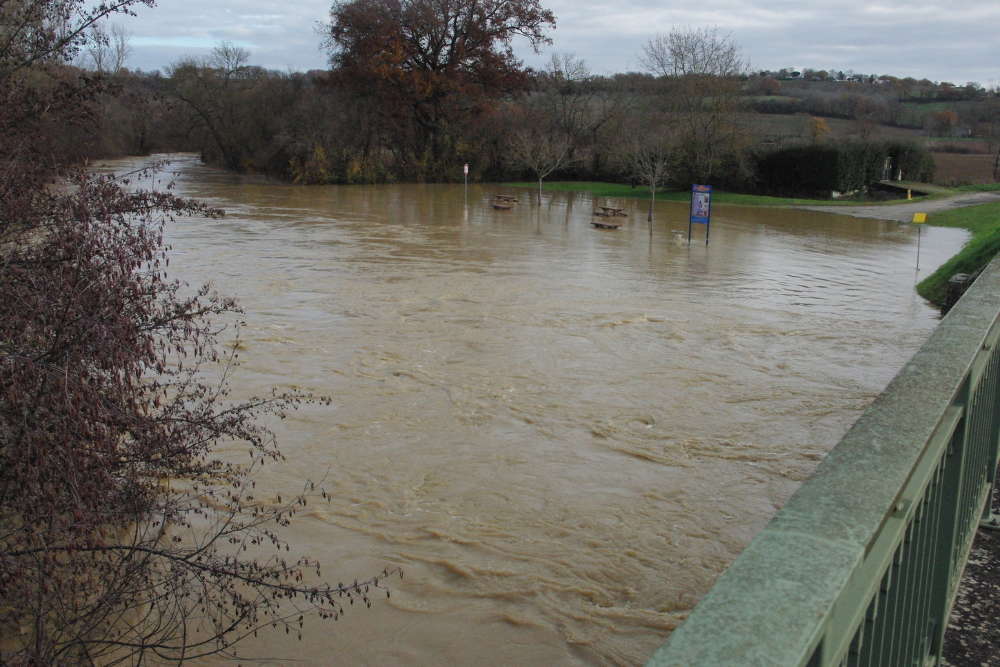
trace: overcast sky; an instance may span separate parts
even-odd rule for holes
[[[518,50],[527,65],[542,66],[553,52],[571,53],[586,61],[592,73],[605,74],[641,69],[637,57],[643,44],[656,33],[665,33],[674,27],[716,27],[732,35],[755,70],[788,67],[855,71],[859,73],[911,76],[961,84],[974,80],[990,87],[1000,82],[1000,1],[996,0],[811,0],[546,0],[542,2],[557,15],[557,28],[549,33],[554,42],[538,56],[525,47]],[[331,0],[158,0],[157,8],[140,8],[138,17],[115,19],[132,33],[130,67],[151,70],[167,66],[185,55],[206,55],[213,46],[226,39],[250,51],[252,64],[279,70],[306,70],[326,67],[327,59],[321,49],[316,24],[327,21]]]

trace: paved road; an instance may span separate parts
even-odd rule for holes
[[[1000,192],[970,192],[946,198],[925,201],[873,206],[860,205],[856,206],[801,206],[797,208],[828,213],[859,217],[910,222],[914,212],[923,212],[929,215],[935,212],[985,203],[1000,202]]]

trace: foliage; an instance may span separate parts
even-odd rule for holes
[[[830,132],[830,128],[825,119],[817,117],[810,117],[808,127],[811,140],[815,143],[827,136]]]
[[[742,79],[748,68],[739,47],[729,35],[720,34],[716,28],[676,29],[665,35],[657,35],[644,45],[641,61],[647,69],[665,78],[663,104],[676,120],[677,180],[686,183],[731,182],[740,179],[744,165],[742,154],[748,142],[748,136],[741,124],[738,112],[740,108],[739,96],[742,91]]]
[[[113,14],[130,14],[135,5],[153,6],[155,0],[103,0],[96,2],[85,0],[0,0],[0,83],[7,83],[17,74],[35,65],[56,62],[69,62],[75,57],[86,42],[87,32],[97,28],[101,20]]]
[[[536,0],[458,0],[449,3],[432,0],[339,0],[332,5],[327,45],[337,81],[352,90],[364,92],[371,102],[369,109],[399,126],[398,141],[409,149],[402,157],[414,168],[438,169],[456,152],[456,126],[487,111],[502,96],[524,88],[527,82],[520,62],[513,53],[513,38],[524,37],[535,47],[548,42],[544,29],[555,24],[554,15]]]
[[[886,155],[891,158],[894,172],[888,176],[893,179],[899,174],[904,180],[928,183],[934,179],[935,165],[932,154],[926,149],[909,142],[885,142],[883,145]]]
[[[926,122],[929,131],[938,136],[949,136],[958,122],[958,114],[951,110],[943,110],[930,113],[927,118]]]
[[[568,164],[560,168],[566,176],[595,175],[610,171],[620,177],[622,173],[614,163],[615,144],[619,142],[625,119],[635,114],[634,101],[617,82],[602,82],[589,72],[585,63],[571,54],[554,54],[545,70],[535,75],[531,91],[509,106],[522,107],[531,119],[568,138],[570,145]],[[521,132],[526,128],[520,123],[514,132]],[[515,111],[511,116],[520,119]]]
[[[203,132],[202,151],[206,159],[236,171],[247,171],[253,164],[266,168],[276,162],[284,166],[287,161],[282,144],[267,140],[276,136],[278,120],[287,103],[278,87],[271,86],[263,70],[248,65],[249,52],[224,41],[214,49],[206,60],[184,59],[170,68],[170,91],[190,112],[188,125]]]
[[[760,155],[757,160],[756,173],[758,187],[762,192],[778,194],[819,195],[833,192],[851,192],[863,189],[882,178],[887,158],[894,167],[893,174],[900,169],[908,180],[923,181],[933,177],[933,158],[926,150],[911,144],[896,142],[879,143],[869,142],[849,142],[838,144],[817,144],[791,147]]]
[[[980,151],[996,152],[997,98],[963,88],[910,79],[803,70],[803,78],[778,80],[782,73],[729,76],[724,73],[741,70],[744,61],[731,37],[715,29],[676,30],[660,39],[668,66],[653,70],[670,76],[635,73],[596,76],[573,54],[556,54],[542,71],[532,71],[507,58],[510,45],[501,39],[475,53],[500,56],[456,62],[450,54],[476,33],[474,11],[469,21],[442,21],[468,3],[363,1],[335,3],[330,19],[346,18],[335,26],[357,28],[343,45],[333,40],[334,22],[325,27],[333,70],[301,73],[269,71],[248,64],[246,51],[223,43],[210,58],[188,58],[175,63],[167,76],[125,70],[103,77],[69,67],[47,66],[47,86],[71,89],[82,75],[92,90],[98,80],[107,92],[87,102],[94,113],[86,125],[50,125],[45,140],[78,157],[177,150],[199,151],[205,161],[234,170],[265,173],[302,183],[358,183],[461,179],[460,164],[469,163],[472,180],[521,178],[524,167],[513,158],[515,136],[529,129],[514,122],[524,116],[570,140],[568,162],[547,177],[626,181],[633,175],[621,149],[631,143],[631,128],[648,124],[652,118],[669,115],[678,158],[671,185],[685,188],[693,181],[705,181],[729,189],[754,190],[752,154],[812,139],[811,123],[827,123],[830,138],[848,136],[870,140],[908,135],[926,142],[922,128],[932,112],[952,110],[958,115],[957,126],[982,138]],[[360,41],[377,36],[393,48],[363,50]],[[963,94],[961,101],[927,102],[945,95]],[[361,31],[365,21],[375,21],[379,31]],[[549,24],[538,14],[541,42]],[[432,43],[446,45],[435,61]],[[769,118],[755,117],[754,112],[776,114]]]
[[[773,77],[767,76],[760,76],[751,80],[746,89],[753,94],[771,97],[779,95],[781,90],[781,83]]]
[[[163,227],[177,216],[217,217],[219,212],[169,194],[138,189],[132,179],[95,176],[78,169],[49,137],[50,127],[92,126],[94,101],[100,90],[91,79],[68,77],[60,62],[80,45],[93,21],[137,3],[125,1],[88,11],[85,4],[58,0],[13,3],[0,0],[0,11],[39,20],[32,31],[15,32],[0,55],[4,105],[0,105],[0,637],[0,662],[7,664],[109,664],[157,659],[176,662],[223,650],[266,625],[298,630],[308,609],[336,619],[343,611],[343,601],[363,600],[389,573],[347,586],[309,583],[317,566],[311,559],[281,558],[289,549],[277,532],[306,501],[306,495],[275,504],[255,497],[251,475],[257,467],[281,458],[272,434],[259,418],[279,416],[312,396],[291,392],[232,402],[227,379],[237,357],[219,352],[220,318],[239,316],[237,304],[204,288],[192,291],[167,277]],[[250,454],[246,460],[218,454],[218,446],[238,443]]]

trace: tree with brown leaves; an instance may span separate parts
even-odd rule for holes
[[[550,41],[544,34],[545,27],[555,25],[554,15],[536,0],[339,0],[332,5],[327,43],[334,72],[340,83],[368,94],[375,100],[372,108],[397,120],[401,126],[398,140],[409,145],[408,159],[414,168],[423,168],[425,173],[445,169],[447,160],[457,151],[454,126],[488,110],[499,97],[526,86],[525,71],[513,51],[513,39],[523,37],[535,48]]]
[[[177,662],[230,648],[243,636],[271,626],[297,632],[309,610],[336,619],[348,603],[365,602],[390,572],[351,585],[321,583],[314,561],[281,557],[290,550],[277,533],[307,501],[311,486],[291,501],[272,503],[256,498],[251,474],[257,467],[282,458],[271,432],[257,420],[263,414],[281,415],[303,401],[323,400],[295,392],[240,401],[228,399],[228,375],[237,359],[217,346],[218,318],[240,314],[236,303],[202,288],[193,292],[167,276],[163,226],[177,216],[215,217],[222,213],[166,193],[137,190],[131,177],[96,176],[74,167],[48,138],[51,127],[93,122],[87,103],[95,95],[91,82],[68,75],[65,66],[96,21],[148,0],[94,4],[79,0],[0,0],[0,79],[4,104],[0,104],[0,638],[0,664],[110,664],[157,659]],[[250,455],[246,461],[217,455],[216,444],[242,442]]]

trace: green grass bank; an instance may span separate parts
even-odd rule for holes
[[[947,294],[949,279],[956,273],[977,274],[1000,250],[1000,203],[984,204],[935,213],[928,217],[928,223],[937,226],[962,228],[970,231],[973,235],[959,252],[917,285],[917,291],[924,298],[938,305],[943,305]]]

